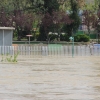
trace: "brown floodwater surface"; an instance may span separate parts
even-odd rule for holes
[[[0,100],[100,100],[100,57],[94,57],[90,56],[92,57],[85,57],[67,58],[63,57],[59,58],[55,57],[49,57],[37,58],[20,61],[19,60],[18,64],[0,64]]]

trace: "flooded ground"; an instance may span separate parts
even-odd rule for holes
[[[72,57],[67,58],[63,57],[58,58],[56,57],[44,57],[31,59],[27,59],[19,60],[18,64],[0,64],[0,100],[100,100],[100,57],[96,57],[93,56],[89,57],[78,57],[70,58]]]

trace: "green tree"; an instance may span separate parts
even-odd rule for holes
[[[55,11],[59,10],[59,2],[58,4],[57,0],[44,0],[44,7],[45,11],[49,13],[50,14],[52,14],[53,11]]]
[[[80,18],[78,14],[79,12],[79,8],[78,4],[76,0],[70,0],[70,17],[74,22],[69,25],[67,24],[64,25],[63,30],[70,36],[74,34],[72,33],[74,33],[78,30],[80,23],[81,23]]]
[[[17,10],[24,10],[28,7],[30,6],[30,2],[27,0],[22,0],[24,1],[20,0],[2,0],[4,1],[0,0],[1,1],[0,5],[0,9],[1,7],[6,8],[4,9],[8,12],[10,12],[16,9]]]
[[[38,12],[47,13],[47,12],[51,14],[53,10],[58,10],[59,9],[59,5],[57,0],[29,0],[31,5],[29,8],[30,9],[34,11],[34,12]]]
[[[54,11],[59,11],[59,4],[57,0],[42,0],[44,1],[44,5],[40,8],[40,12],[41,10],[43,15],[44,13],[44,17],[42,21],[41,19],[41,23],[43,23],[41,24],[40,25],[40,30],[39,28],[40,32],[39,39],[41,40],[46,40],[47,39],[48,41],[48,34],[51,29],[52,31],[52,27],[54,25],[50,23],[54,23],[52,22],[48,23],[47,21],[47,23],[50,24],[48,27],[43,27],[46,25],[42,25],[44,24],[46,24],[44,23],[43,22],[44,18],[49,17],[51,18],[52,15]],[[49,20],[50,19],[46,20],[49,21]],[[43,38],[46,37],[45,39]],[[49,15],[50,16],[48,16],[48,15]],[[42,39],[40,39],[40,38],[41,38]]]

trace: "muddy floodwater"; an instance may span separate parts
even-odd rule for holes
[[[72,58],[72,57],[67,58],[63,57],[58,58],[56,57],[44,57],[31,59],[27,59],[19,60],[17,64],[4,64],[0,63],[0,100],[100,100],[100,57],[96,57],[92,56],[90,57],[76,57]]]

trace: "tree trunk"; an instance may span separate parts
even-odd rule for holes
[[[18,35],[17,40],[20,41],[21,41],[21,35],[22,31],[17,28],[17,33]]]

